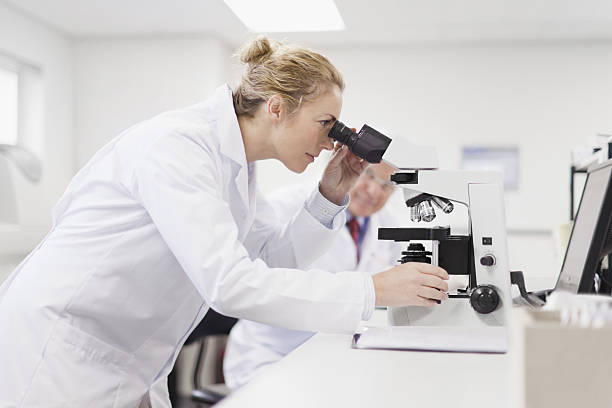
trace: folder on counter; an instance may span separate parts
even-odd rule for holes
[[[479,327],[475,328],[465,327],[441,327],[419,326],[393,326],[389,327],[379,327],[367,328],[361,333],[354,333],[352,347],[358,349],[410,350],[455,352],[478,353],[505,353],[507,349],[507,331],[505,327]]]

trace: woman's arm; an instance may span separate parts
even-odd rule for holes
[[[344,206],[338,206],[325,200],[315,184],[309,194],[293,189],[284,189],[282,193],[290,196],[282,198],[276,196],[276,201],[273,206],[263,194],[258,194],[257,201],[257,213],[252,227],[244,243],[252,258],[261,258],[271,267],[284,267],[307,268],[315,260],[326,252],[339,231],[345,224]],[[279,210],[278,206],[288,206]],[[321,212],[330,213],[329,217]],[[327,225],[328,218],[332,221]],[[291,196],[296,193],[297,197]]]

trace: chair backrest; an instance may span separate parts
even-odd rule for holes
[[[214,335],[229,334],[230,330],[239,319],[228,317],[217,312],[210,308],[200,323],[189,336],[185,343],[185,344],[189,344],[200,339],[205,336]]]

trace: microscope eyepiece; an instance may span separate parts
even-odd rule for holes
[[[352,129],[348,128],[345,124],[338,120],[333,124],[333,125],[329,132],[328,136],[341,143],[349,146],[354,143],[357,138],[357,134]]]
[[[391,141],[391,139],[365,124],[358,133],[349,128],[340,121],[336,121],[332,127],[328,135],[331,138],[347,146],[351,152],[370,163],[379,163]]]

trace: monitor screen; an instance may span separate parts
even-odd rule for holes
[[[598,167],[589,172],[568,245],[563,264],[556,287],[574,293],[585,292],[585,282],[581,284],[582,276],[589,273],[586,269],[595,269],[592,264],[598,262],[594,257],[599,257],[600,248],[606,238],[605,233],[609,223],[610,215],[601,212],[609,212],[609,205],[604,207],[604,202],[609,191],[609,186],[612,173],[612,163],[608,163],[602,167]],[[601,227],[604,222],[606,227]],[[590,276],[591,282],[594,276]]]

